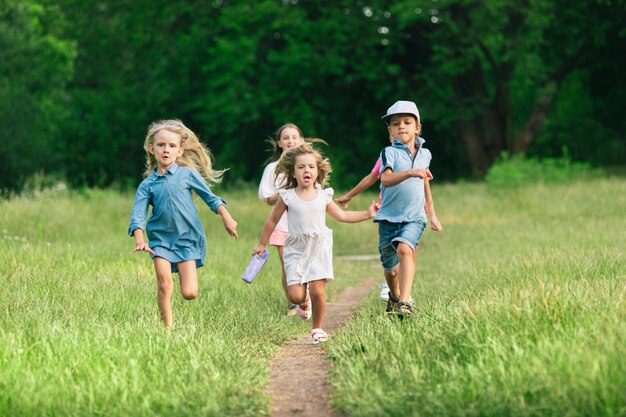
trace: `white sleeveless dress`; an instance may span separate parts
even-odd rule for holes
[[[322,279],[330,280],[334,279],[332,263],[332,247],[333,243],[332,230],[325,225],[326,215],[326,206],[331,202],[334,192],[332,188],[317,189],[317,198],[311,201],[304,201],[299,198],[293,189],[282,189],[277,192],[287,206],[289,229],[287,238],[285,242],[283,256],[288,286],[305,283]]]

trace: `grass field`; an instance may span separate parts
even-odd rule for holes
[[[433,185],[437,211],[445,229],[443,233],[426,232],[419,250],[414,290],[416,319],[402,323],[382,317],[383,304],[372,294],[347,326],[329,341],[326,348],[333,363],[334,405],[349,416],[411,415],[422,416],[626,416],[626,181],[598,180],[592,182],[492,191],[479,184]],[[268,398],[263,395],[271,354],[308,328],[303,322],[286,319],[275,250],[261,276],[250,286],[240,280],[269,209],[257,201],[254,189],[223,194],[239,224],[240,241],[229,239],[218,217],[199,207],[208,238],[206,266],[199,270],[200,294],[195,302],[185,302],[178,293],[173,297],[174,329],[165,332],[160,325],[152,265],[147,255],[130,254],[134,241],[126,235],[132,196],[109,191],[61,192],[0,202],[0,416],[256,416],[268,413]],[[335,232],[335,255],[375,254],[377,231],[371,222],[349,225],[328,222]],[[373,276],[383,278],[377,262],[335,259],[336,282],[329,286],[329,294]],[[374,193],[356,198],[350,208],[365,208]]]

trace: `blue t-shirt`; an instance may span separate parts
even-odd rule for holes
[[[132,210],[128,234],[132,236],[134,230],[138,228],[143,230],[145,225],[149,246],[156,252],[156,256],[161,257],[171,262],[173,272],[177,271],[175,264],[182,261],[195,260],[197,267],[203,266],[206,253],[206,238],[192,195],[192,190],[206,203],[213,212],[217,212],[218,206],[226,204],[221,198],[213,194],[208,185],[197,172],[192,169],[173,164],[164,175],[157,174],[156,169],[154,173],[142,181],[137,190]],[[146,222],[149,206],[153,207],[150,219]]]
[[[386,221],[394,223],[413,222],[420,220],[427,222],[424,206],[425,198],[423,179],[416,177],[411,177],[391,187],[386,187],[381,184],[382,204],[374,219],[375,222]],[[425,141],[422,137],[416,137],[415,144],[417,151],[414,158],[408,147],[395,139],[392,146],[384,148],[381,154],[381,164],[380,171],[381,175],[388,167],[395,173],[411,169],[428,169],[432,157],[430,151],[422,147]]]

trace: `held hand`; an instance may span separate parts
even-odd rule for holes
[[[265,249],[265,245],[264,245],[260,243],[253,249],[252,255],[256,255],[258,259],[261,255],[263,253]]]
[[[429,181],[434,179],[434,177],[429,169],[426,169],[427,177],[425,179],[429,180]]]
[[[429,220],[430,222],[431,229],[438,232],[443,230],[442,226],[438,219],[434,214],[433,216],[431,216]]]
[[[346,208],[348,207],[348,204],[351,199],[346,195],[344,195],[336,199],[337,205],[338,203],[341,207]]]
[[[422,179],[428,179],[432,178],[432,176],[428,170],[420,169],[414,169],[412,175],[414,177],[418,177]]]
[[[276,193],[266,199],[266,202],[269,204],[267,205],[273,206],[275,205],[279,197],[279,195],[280,194]]]
[[[132,252],[134,253],[135,252],[145,251],[150,253],[155,256],[155,252],[151,249],[147,243],[138,243],[135,248]]]
[[[373,218],[376,214],[380,208],[380,204],[379,204],[374,201],[373,200],[367,210],[368,214],[369,214],[370,218]]]

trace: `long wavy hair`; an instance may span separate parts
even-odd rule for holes
[[[172,119],[158,121],[151,123],[148,129],[144,145],[144,149],[146,152],[146,170],[143,175],[146,177],[152,174],[157,164],[155,157],[149,151],[149,146],[154,144],[155,137],[158,132],[162,130],[166,130],[179,136],[180,140],[180,145],[183,152],[176,160],[177,165],[188,167],[194,170],[201,175],[208,184],[213,184],[221,182],[223,174],[227,170],[213,170],[212,165],[213,158],[209,149],[201,143],[195,133],[188,128],[180,120]]]
[[[310,144],[305,143],[294,148],[288,150],[283,153],[276,167],[275,176],[277,181],[283,173],[283,181],[278,188],[294,188],[298,185],[295,176],[295,167],[297,157],[301,155],[314,155],[318,171],[318,176],[316,181],[322,188],[327,184],[332,169],[328,160]]]
[[[301,129],[296,125],[292,123],[286,123],[278,128],[275,133],[273,138],[272,136],[266,140],[272,147],[272,155],[270,158],[271,161],[277,161],[281,156],[284,150],[278,146],[281,136],[283,130],[287,128],[292,128],[298,131],[300,136],[305,143],[320,143],[328,146],[328,143],[322,139],[318,138],[305,138]]]

